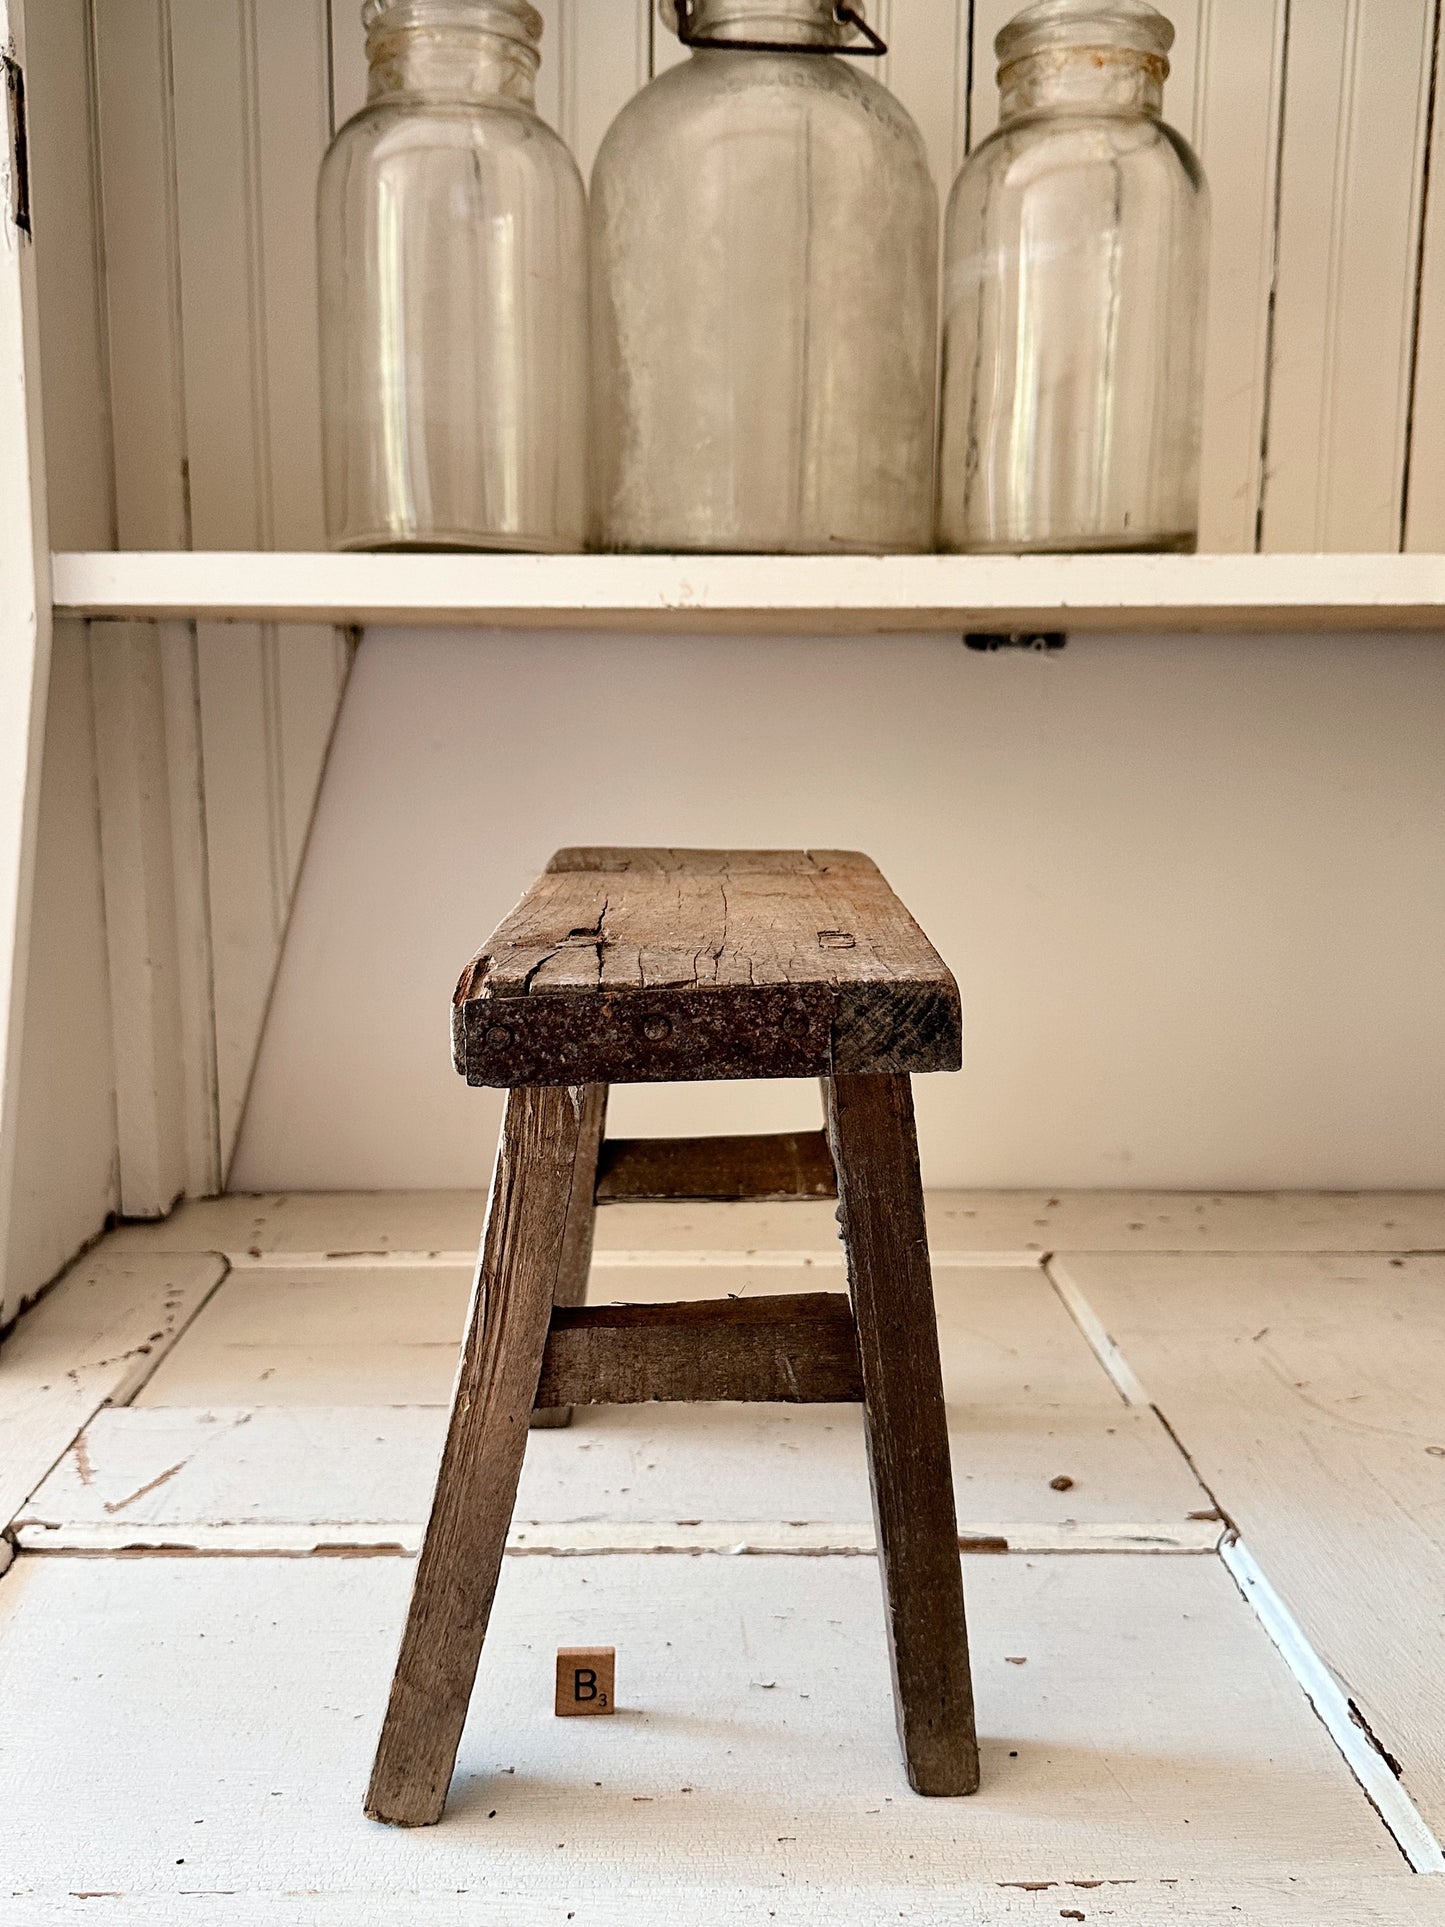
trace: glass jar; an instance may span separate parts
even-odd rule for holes
[[[1145,0],[1042,0],[1012,20],[997,36],[1002,122],[963,165],[946,214],[939,535],[945,549],[982,551],[1193,550],[1197,539],[1200,419],[1208,239],[1208,197],[1200,165],[1186,141],[1160,118],[1173,27]]]
[[[621,111],[602,144],[592,178],[594,501],[601,547],[630,550],[793,552],[913,551],[930,546],[935,393],[937,202],[920,134],[894,96],[851,60],[835,57],[857,31],[827,0],[692,0],[684,39],[718,40],[652,81]],[[730,48],[734,40],[771,43],[765,52]],[[662,0],[662,17],[677,30],[676,6]]]
[[[323,164],[318,197],[327,532],[336,547],[555,550],[580,548],[586,521],[586,222],[584,185],[570,152],[534,111],[542,17],[524,0],[369,0],[363,11],[370,71],[367,105],[337,133]]]

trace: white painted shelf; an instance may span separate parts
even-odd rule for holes
[[[349,554],[224,552],[66,553],[53,557],[53,595],[57,614],[100,619],[187,619],[589,630],[855,632],[1088,630],[1148,632],[1445,629],[1445,555],[1329,554],[990,557],[929,555],[873,557]]]

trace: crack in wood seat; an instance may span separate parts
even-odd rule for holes
[[[862,1402],[899,1730],[909,1781],[922,1794],[967,1794],[978,1785],[978,1759],[953,1492],[909,1073],[959,1067],[961,1028],[957,988],[946,967],[868,858],[849,852],[581,849],[561,851],[461,977],[453,1009],[456,1062],[470,1082],[509,1088],[454,1404],[366,1806],[372,1817],[407,1826],[434,1823],[443,1811],[505,1548],[529,1427],[568,1423],[573,1405],[666,1401]],[[664,1305],[585,1307],[597,1205],[665,1198],[777,1199],[837,1196],[849,1291]],[[691,1140],[604,1140],[610,1082],[819,1076],[827,1114],[824,1132]]]
[[[871,860],[858,852],[582,848],[560,850],[463,974],[453,1001],[455,1065],[474,1085],[566,1084],[949,1071],[961,1066],[961,1011],[955,979]]]

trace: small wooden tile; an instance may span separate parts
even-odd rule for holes
[[[558,1649],[556,1667],[555,1712],[558,1717],[567,1717],[611,1714],[615,1709],[615,1648],[569,1648]]]

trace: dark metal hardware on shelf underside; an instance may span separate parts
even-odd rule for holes
[[[1011,632],[967,632],[962,636],[967,649],[979,652],[994,652],[1002,650],[1025,650],[1037,652],[1053,652],[1063,649],[1067,643],[1067,633],[1058,631],[1034,632],[1015,631]]]

